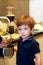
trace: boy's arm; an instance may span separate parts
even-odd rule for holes
[[[41,62],[41,60],[40,53],[36,53],[38,54],[35,54],[35,56],[36,62],[35,60],[36,64],[37,65],[42,65]]]

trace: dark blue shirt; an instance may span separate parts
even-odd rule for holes
[[[32,37],[34,36],[30,36],[30,38],[29,38],[23,42],[22,43],[22,39],[21,37],[18,43],[18,47],[17,58],[15,59],[17,59],[16,63],[18,64],[16,65],[35,65],[34,58],[35,58],[35,54],[39,53],[40,51],[39,47],[39,43]]]

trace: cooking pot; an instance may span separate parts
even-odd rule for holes
[[[4,57],[5,56],[9,58],[11,58],[14,54],[14,48],[12,47],[8,48],[0,48],[0,57]]]

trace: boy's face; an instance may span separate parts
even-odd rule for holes
[[[18,32],[20,36],[24,39],[26,39],[31,35],[32,31],[28,25],[22,24],[24,25],[18,26]]]

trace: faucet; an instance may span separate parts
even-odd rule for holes
[[[0,19],[5,19],[9,22],[7,23],[10,23],[10,20],[5,16],[0,16]]]
[[[0,19],[3,20],[7,20],[5,23],[7,22],[7,29],[9,26],[10,22],[9,18],[8,18],[5,16],[0,16]],[[6,31],[6,30],[5,29],[5,31]]]

